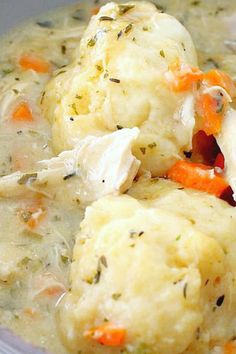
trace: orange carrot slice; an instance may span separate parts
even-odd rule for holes
[[[126,333],[125,329],[114,325],[110,323],[106,323],[106,324],[100,326],[86,331],[84,332],[84,336],[93,340],[94,340],[102,345],[115,347],[116,346],[120,346],[124,345]]]
[[[173,74],[174,78],[171,82],[171,86],[174,92],[182,92],[187,91],[192,89],[194,85],[195,84],[200,81],[203,77],[203,73],[201,72],[199,68],[191,67],[190,67],[186,65],[182,66],[176,63],[170,66],[170,72]]]
[[[208,135],[213,135],[218,134],[221,130],[222,123],[227,105],[228,104],[225,97],[221,92],[217,92],[214,96],[206,93],[199,96],[196,103],[196,111],[198,115],[201,120],[201,129]]]
[[[233,81],[227,73],[226,75],[226,73],[216,69],[212,69],[214,70],[210,70],[208,73],[204,74],[204,79],[212,86],[220,86],[225,89],[232,98],[236,97],[236,87]]]
[[[43,59],[33,55],[25,55],[20,58],[19,63],[22,69],[27,70],[33,70],[39,73],[48,73],[50,70],[50,64]]]
[[[44,220],[46,215],[46,211],[43,204],[42,198],[40,196],[35,198],[32,202],[27,205],[26,207],[19,210],[19,216],[20,218],[25,224],[29,229],[34,229],[38,227],[40,223]]]
[[[29,106],[26,102],[21,102],[15,109],[12,114],[12,121],[15,122],[32,122],[34,121],[33,117],[32,112]]]
[[[224,349],[224,354],[236,354],[236,344],[232,342],[227,342],[229,343],[225,344]]]
[[[168,174],[168,178],[176,182],[181,183],[184,187],[198,190],[212,194],[218,197],[225,191],[228,186],[227,182],[218,174],[211,167],[198,163],[193,163],[182,160],[180,160],[169,170]]]
[[[65,287],[58,285],[52,285],[52,286],[45,289],[39,294],[46,297],[50,297],[50,298],[54,297],[58,297],[64,293],[66,292]]]

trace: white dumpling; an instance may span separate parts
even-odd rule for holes
[[[234,334],[236,305],[231,295],[235,290],[234,280],[236,259],[235,254],[236,243],[235,238],[236,214],[233,208],[213,196],[203,193],[179,189],[179,185],[163,180],[150,180],[136,183],[129,192],[133,196],[108,197],[101,199],[88,208],[75,245],[71,275],[71,290],[61,302],[59,321],[61,331],[65,344],[74,352],[80,350],[81,354],[155,353],[170,354],[211,353],[216,343],[223,346]],[[119,347],[102,346],[93,339],[86,337],[87,330],[103,325],[106,321],[126,330],[126,336],[123,346]]]
[[[101,8],[97,15],[93,16],[81,41],[76,60],[70,67],[61,69],[62,73],[54,78],[49,84],[43,99],[43,109],[46,116],[52,123],[54,148],[58,151],[71,148],[81,139],[89,135],[100,136],[124,127],[129,128],[136,127],[140,128],[140,135],[133,147],[134,154],[142,162],[141,169],[151,171],[153,175],[164,174],[167,170],[185,150],[189,150],[191,146],[194,123],[193,100],[189,93],[179,93],[173,92],[165,77],[170,65],[177,62],[182,65],[197,66],[196,53],[190,36],[186,29],[174,18],[166,14],[160,13],[153,4],[146,2],[132,2],[124,5],[110,3]]]

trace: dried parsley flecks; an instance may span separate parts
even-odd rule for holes
[[[89,39],[87,43],[88,48],[89,47],[91,47],[95,46],[96,42],[96,37],[92,37],[94,38]]]
[[[74,102],[71,106],[76,116],[77,115],[79,114],[77,110],[76,104]]]
[[[107,16],[101,16],[99,19],[99,21],[114,21],[115,19],[111,17]]]
[[[116,83],[120,83],[120,80],[115,78],[110,78],[109,80],[112,82]]]
[[[112,296],[113,300],[117,301],[122,295],[121,293],[116,293],[112,294]]]
[[[124,15],[126,13],[131,10],[136,6],[134,5],[129,5],[122,4],[118,5],[118,12],[120,16]]]
[[[116,126],[118,131],[119,130],[120,130],[124,128],[123,126],[119,125]]]
[[[144,231],[136,231],[132,230],[129,232],[130,238],[141,237],[144,233]]]
[[[25,174],[16,182],[20,185],[24,185],[28,183],[28,182],[32,183],[36,181],[37,177],[37,173],[28,173],[30,174]]]
[[[184,287],[183,288],[183,295],[186,300],[187,297],[187,291],[188,283],[185,283]]]
[[[39,27],[46,28],[53,28],[53,24],[52,21],[48,20],[44,20],[46,21],[37,21],[36,23]]]
[[[121,32],[120,30],[117,36],[118,41],[120,37],[121,37],[123,33],[122,29]]]
[[[155,148],[157,145],[154,141],[153,143],[148,144],[148,147],[151,149]]]
[[[61,51],[63,55],[65,55],[67,50],[67,49],[66,45],[61,45]]]
[[[101,72],[103,71],[103,69],[102,65],[96,65],[96,69]]]
[[[164,58],[165,58],[165,54],[164,50],[160,50],[160,56]]]
[[[76,176],[76,172],[74,172],[72,173],[67,175],[63,177],[63,180],[67,180],[75,176]]]
[[[176,241],[179,241],[181,239],[181,235],[179,235],[176,237]]]
[[[132,30],[133,25],[131,24],[129,24],[129,26],[128,24],[124,30],[124,33],[127,34]]]
[[[219,307],[223,304],[225,297],[225,295],[223,295],[219,297],[216,302],[216,306]]]
[[[140,150],[143,155],[147,154],[146,153],[146,147],[140,147]]]
[[[105,256],[103,254],[100,258],[100,261],[103,266],[107,268],[108,266],[107,260]]]
[[[93,279],[93,284],[98,284],[100,280],[102,272],[102,267],[103,265],[106,269],[108,267],[107,260],[105,256],[103,254],[99,259],[98,261],[96,273]]]

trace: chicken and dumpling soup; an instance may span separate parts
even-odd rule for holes
[[[34,345],[50,353],[69,354],[236,354],[236,255],[236,138],[236,44],[234,33],[236,22],[236,3],[229,1],[161,0],[157,2],[134,1],[126,2],[81,2],[32,19],[1,39],[0,72],[0,324]]]

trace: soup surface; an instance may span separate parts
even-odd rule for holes
[[[56,305],[69,287],[69,272],[75,238],[84,213],[77,200],[54,200],[53,195],[40,195],[36,189],[20,198],[0,199],[0,324],[8,327],[28,341],[45,349],[52,353],[62,354],[67,352],[60,340],[56,324]],[[26,171],[37,169],[38,161],[48,159],[54,156],[51,144],[51,129],[49,123],[43,117],[40,105],[46,85],[52,75],[60,75],[63,71],[63,67],[67,65],[74,59],[80,40],[89,18],[102,2],[96,1],[94,3],[85,1],[86,5],[76,4],[39,17],[28,22],[1,39],[0,70],[0,175],[4,176],[16,171]],[[198,52],[200,67],[205,70],[212,68],[219,68],[227,72],[236,80],[236,44],[234,33],[236,18],[236,2],[228,0],[203,1],[199,0],[159,0],[157,6],[164,11],[176,17],[189,30]],[[30,71],[20,69],[19,61],[26,53],[32,57],[36,56],[44,59],[50,66],[50,73]],[[26,112],[28,121],[19,120],[19,109],[27,109],[21,102],[29,102],[33,112]]]

